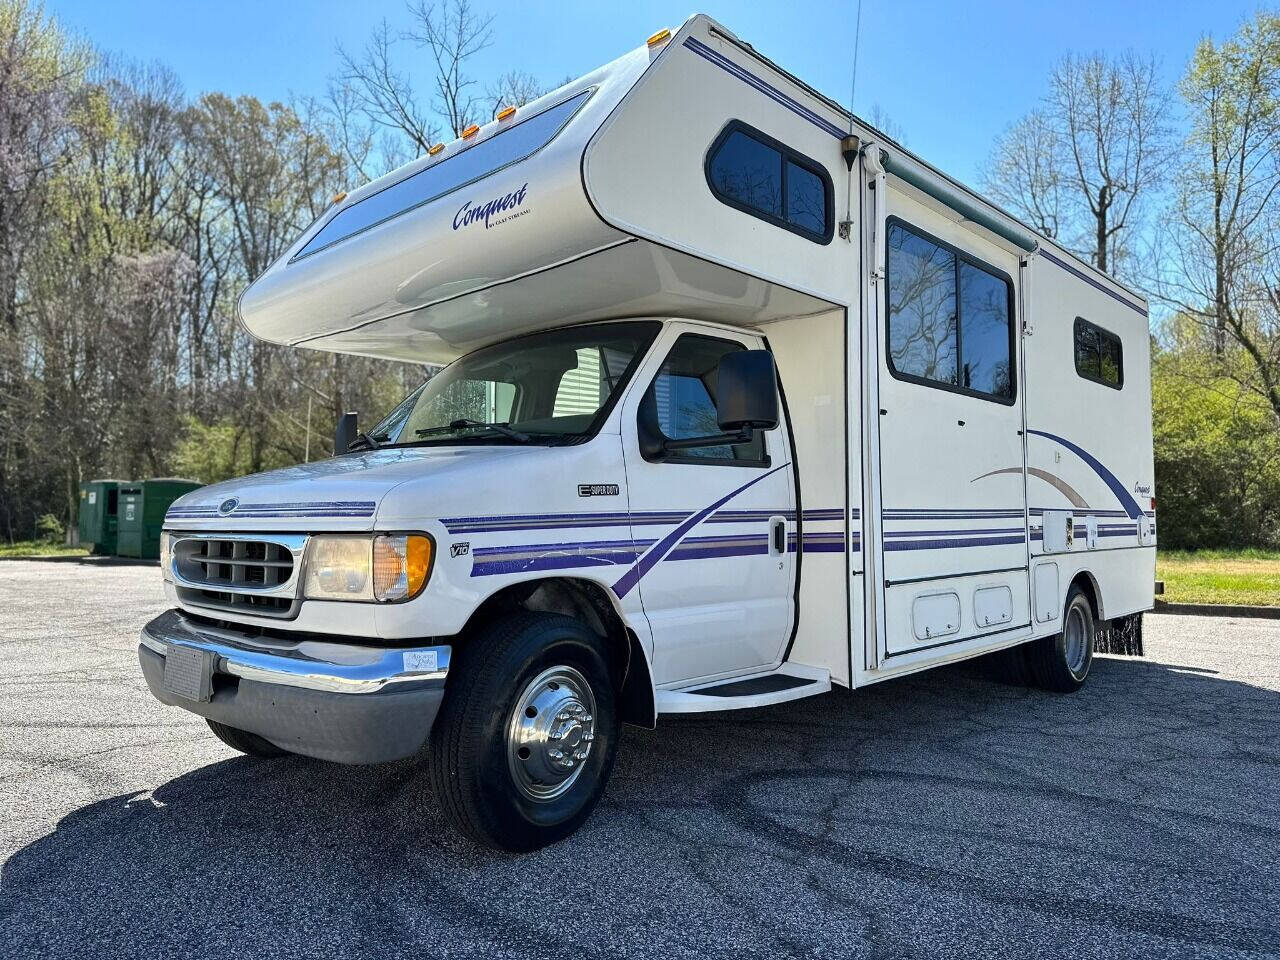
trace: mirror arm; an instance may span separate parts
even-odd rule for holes
[[[752,442],[754,435],[754,431],[750,429],[744,429],[736,432],[681,439],[666,439],[663,443],[663,451],[673,451],[728,444],[733,445]]]

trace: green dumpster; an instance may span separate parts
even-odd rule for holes
[[[94,554],[114,555],[117,547],[118,511],[118,487],[129,482],[111,479],[98,479],[82,483],[80,489],[79,520],[79,536],[80,544],[90,549]]]
[[[155,478],[148,480],[123,484],[119,488],[117,555],[124,557],[158,559],[160,535],[166,513],[170,505],[181,496],[203,485],[198,482],[180,478]]]

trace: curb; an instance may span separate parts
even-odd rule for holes
[[[1280,607],[1236,605],[1173,603],[1157,600],[1152,612],[1176,615],[1234,617],[1266,619],[1280,619]]]
[[[0,557],[0,562],[15,561],[54,563],[75,563],[92,566],[158,566],[158,560],[101,556],[63,555],[51,556],[10,556]]]

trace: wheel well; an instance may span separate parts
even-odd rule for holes
[[[657,725],[653,688],[647,659],[637,636],[625,623],[604,587],[592,581],[576,578],[558,577],[523,582],[507,586],[486,599],[472,614],[460,636],[464,638],[495,619],[519,610],[555,613],[573,617],[584,623],[603,640],[609,661],[623,721],[651,728]]]
[[[1092,612],[1096,621],[1103,620],[1100,594],[1096,581],[1091,573],[1087,571],[1080,571],[1072,580],[1070,587],[1079,586],[1081,590],[1089,600]]]

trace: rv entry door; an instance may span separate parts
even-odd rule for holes
[[[1014,286],[1017,259],[933,212],[904,199],[900,205],[916,218],[888,216],[885,232],[885,281],[881,286],[882,348],[879,360],[882,599],[886,666],[909,661],[911,655],[982,637],[993,641],[1029,626],[1026,501]]]

